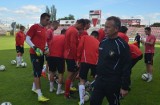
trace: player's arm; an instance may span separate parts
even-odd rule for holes
[[[26,43],[32,48],[34,48],[35,45],[32,43],[31,38],[28,34],[26,37]]]
[[[155,41],[153,38],[152,40],[148,42],[146,41],[143,43],[148,45],[152,45],[156,42]]]
[[[130,82],[131,68],[130,69],[131,61],[131,57],[129,47],[127,44],[123,50],[123,53],[122,58],[121,58],[124,65],[122,69],[122,72],[121,81],[122,79],[121,84],[121,88],[120,92],[122,96],[124,96],[128,94],[128,90],[130,89],[129,86],[130,86]]]
[[[49,48],[47,43],[46,41],[44,52],[44,54],[48,55],[49,53]]]
[[[76,32],[72,32],[70,36],[70,44],[69,42],[70,46],[69,44],[71,52],[75,53],[77,55],[77,51],[76,48],[77,50],[78,44],[78,36]],[[76,52],[75,52],[75,51],[76,51]]]
[[[84,47],[84,41],[85,37],[81,37],[81,40],[80,38],[77,50],[77,61],[80,62],[81,60],[82,55]]]
[[[34,49],[34,50],[37,55],[38,56],[42,56],[43,54],[42,50],[37,47],[32,43],[31,38],[28,34],[26,37],[26,42],[30,47]]]
[[[34,50],[37,55],[38,56],[42,56],[43,54],[42,50],[40,49],[36,46],[34,44],[31,40],[32,36],[33,38],[35,34],[34,33],[36,29],[37,28],[33,25],[34,26],[30,26],[32,27],[28,30],[26,38],[26,42],[30,47],[34,49]]]
[[[137,41],[137,35],[134,40],[135,41]]]

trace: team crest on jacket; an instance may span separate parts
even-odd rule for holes
[[[36,59],[36,62],[39,62],[39,59]]]
[[[110,57],[114,56],[115,52],[113,51],[109,51],[109,56],[112,56]]]

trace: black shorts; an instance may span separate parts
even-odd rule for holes
[[[56,72],[54,71],[58,70],[58,73],[64,73],[65,63],[64,59],[59,57],[47,57],[48,67],[49,65],[49,71]]]
[[[24,47],[18,46],[16,46],[16,52],[18,53],[22,53],[23,55],[24,51]]]
[[[79,77],[82,79],[87,80],[87,77],[89,69],[91,69],[91,71],[93,74],[91,75],[95,76],[96,74],[96,65],[91,64],[87,63],[82,63],[80,64],[80,68]]]
[[[146,64],[150,64],[153,65],[153,59],[154,53],[145,53],[144,58]]]
[[[76,61],[72,59],[66,59],[67,69],[69,72],[77,72],[78,70],[78,68],[76,64]]]
[[[33,71],[34,77],[41,77],[41,73],[43,68],[44,60],[44,56],[38,56],[35,54],[30,54],[30,57],[33,68]]]
[[[143,54],[138,57],[134,59],[132,59],[131,64],[131,70],[137,62],[143,58]]]

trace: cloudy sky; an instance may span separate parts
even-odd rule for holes
[[[50,7],[54,4],[57,9],[57,18],[61,18],[68,15],[68,14],[72,14],[74,15],[76,19],[81,18],[88,18],[89,16],[89,11],[92,10],[102,10],[102,18],[104,19],[111,15],[117,16],[124,19],[129,18],[139,18],[141,19],[143,24],[151,24],[155,22],[160,22],[160,8],[159,3],[160,5],[160,0],[11,0],[0,0],[0,20],[1,20],[5,22],[10,22],[15,21],[18,23],[25,25],[39,22],[39,17],[41,13],[45,12],[46,5]]]

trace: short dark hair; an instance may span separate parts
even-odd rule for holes
[[[113,20],[115,24],[115,27],[117,27],[119,31],[121,27],[121,22],[120,18],[115,16],[110,16],[112,17],[108,17],[107,20],[108,21]]]
[[[61,34],[65,34],[66,30],[67,29],[62,29],[61,32]]]
[[[43,13],[42,15],[41,13],[40,19],[44,19],[45,17],[49,17],[50,19],[50,15],[47,13]]]
[[[78,19],[76,23],[81,24],[82,24],[82,25],[84,28],[86,24],[85,19],[79,19],[79,21]]]
[[[60,23],[57,21],[53,21],[52,24],[55,25],[56,23],[56,25]]]
[[[145,30],[150,31],[151,31],[151,28],[149,27],[145,27]]]
[[[98,31],[92,31],[91,36],[98,37],[99,35]]]
[[[119,31],[119,32],[126,33],[128,29],[126,26],[121,26],[120,30]]]
[[[85,19],[85,24],[90,24],[92,22],[88,19]]]
[[[26,28],[24,26],[20,26],[20,30],[21,30]]]

